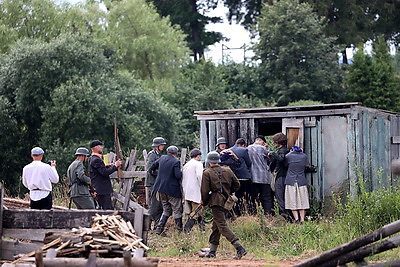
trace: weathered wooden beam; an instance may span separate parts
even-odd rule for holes
[[[373,232],[341,245],[325,252],[312,258],[306,260],[294,266],[300,267],[313,266],[319,266],[321,264],[336,258],[349,252],[357,249],[366,245],[382,239],[396,233],[400,231],[400,220],[384,226],[378,229]]]
[[[374,255],[400,246],[400,235],[397,235],[381,242],[375,243],[368,246],[357,249],[346,254],[338,257],[322,264],[320,266],[328,267],[332,267],[341,266],[347,263],[354,262],[359,262],[363,261],[366,257]]]
[[[348,109],[341,109],[323,110],[295,111],[273,112],[248,113],[221,114],[209,115],[195,115],[198,120],[217,120],[217,124],[219,120],[245,119],[247,119],[254,118],[252,119],[263,118],[272,118],[281,117],[285,118],[292,117],[301,117],[320,116],[343,115],[350,114],[351,110],[350,108]]]
[[[25,229],[10,229],[7,228],[3,229],[3,237],[6,237],[18,239],[22,239],[26,240],[27,239],[33,241],[41,242],[44,240],[45,234],[49,232],[49,229],[29,229],[31,228]],[[51,229],[51,232],[56,233],[66,233],[70,232],[70,229]]]
[[[59,229],[83,227],[91,227],[92,221],[92,217],[98,214],[103,215],[108,215],[117,212],[126,220],[132,220],[134,217],[134,212],[130,211],[83,210],[40,210],[24,209],[22,210],[4,210],[3,225],[4,228],[28,229],[51,229],[55,228]]]
[[[119,178],[125,179],[123,178],[129,178],[127,179],[134,178],[145,178],[147,173],[145,172],[147,171],[123,171],[123,176]],[[110,177],[111,178],[115,179],[118,178],[117,173],[118,172],[115,172],[111,174]]]
[[[49,267],[77,267],[86,266],[88,260],[83,258],[68,258],[64,257],[62,258],[43,258],[44,266]],[[111,266],[116,267],[126,267],[124,258],[96,258],[94,266],[101,267],[107,267]],[[158,259],[150,258],[131,258],[132,266],[143,267],[150,267],[158,265]],[[31,261],[32,263],[34,260],[32,257]],[[92,266],[94,265],[89,265]]]

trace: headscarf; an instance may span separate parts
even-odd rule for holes
[[[302,152],[302,149],[301,148],[297,146],[294,146],[290,149],[293,151],[298,152]]]

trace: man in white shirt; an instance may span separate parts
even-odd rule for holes
[[[50,165],[43,162],[42,161],[44,153],[43,149],[39,147],[34,147],[31,151],[31,156],[33,160],[30,164],[26,165],[23,169],[22,176],[22,181],[24,186],[30,190],[30,209],[52,209],[52,183],[58,183],[59,179],[59,176],[56,170],[56,161],[51,161]]]
[[[185,202],[185,213],[190,216],[188,221],[185,226],[185,231],[188,232],[197,220],[199,224],[201,229],[205,228],[204,227],[203,214],[202,210],[198,211],[195,215],[194,213],[196,209],[201,203],[201,186],[203,170],[203,165],[201,162],[201,151],[195,147],[190,153],[191,160],[184,165],[182,172],[183,173],[182,184]]]

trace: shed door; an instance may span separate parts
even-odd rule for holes
[[[286,134],[288,140],[287,143],[287,147],[290,148],[295,145],[300,147],[304,149],[304,120],[302,119],[282,119],[282,132]]]

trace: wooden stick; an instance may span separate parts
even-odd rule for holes
[[[57,244],[62,242],[61,238],[57,238],[51,242],[40,247],[41,250],[45,250]],[[16,260],[11,263],[14,264],[15,264],[28,257],[35,255],[35,251],[33,251],[31,252],[26,254]]]

